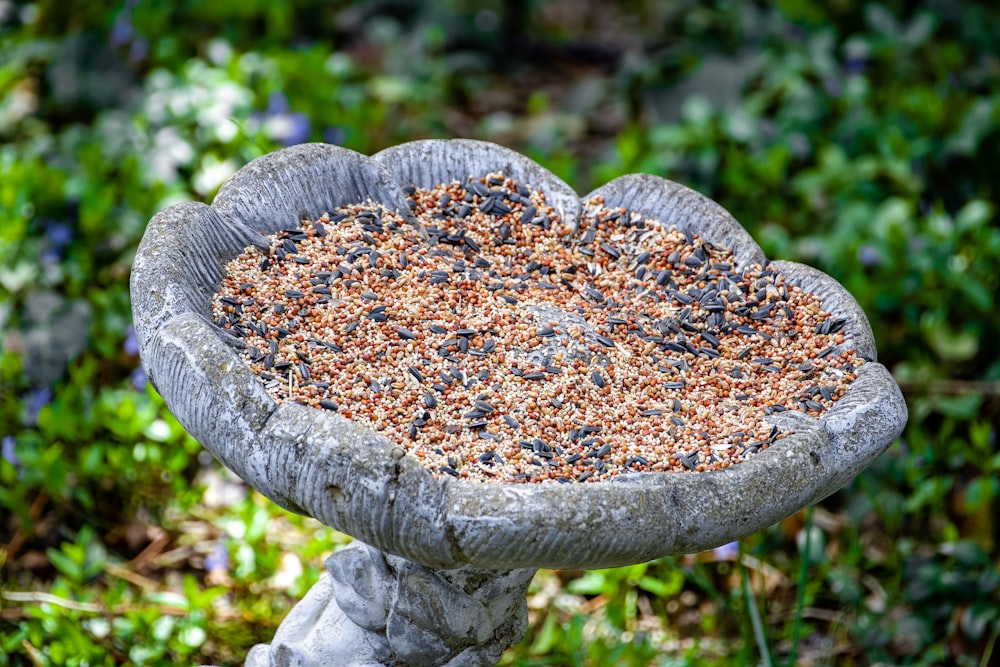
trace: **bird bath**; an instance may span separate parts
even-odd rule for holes
[[[770,262],[788,281],[822,298],[822,308],[843,321],[844,344],[865,361],[840,399],[818,416],[794,410],[771,414],[766,421],[788,435],[737,465],[713,472],[635,472],[592,483],[517,483],[438,478],[400,445],[344,416],[291,402],[277,403],[238,354],[241,341],[212,323],[212,299],[225,278],[226,263],[268,235],[344,205],[372,201],[409,216],[405,185],[423,188],[498,171],[540,190],[567,221],[579,218],[582,201],[572,189],[543,168],[513,151],[485,142],[454,140],[405,143],[370,157],[331,145],[305,144],[263,156],[238,171],[222,187],[211,206],[191,201],[171,206],[152,218],[138,250],[130,282],[134,320],[142,363],[149,378],[183,426],[227,467],[282,508],[315,518],[357,540],[328,558],[325,574],[281,624],[272,643],[253,648],[246,665],[493,665],[506,647],[522,638],[527,622],[525,592],[537,567],[592,569],[629,565],[668,555],[699,552],[744,537],[834,493],[869,464],[899,435],[906,421],[906,407],[896,383],[877,359],[874,338],[862,309],[837,282],[817,270],[792,262]],[[609,207],[623,206],[732,250],[740,265],[767,261],[748,233],[718,204],[681,185],[653,176],[630,174],[595,190]]]

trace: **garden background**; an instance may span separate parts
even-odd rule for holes
[[[269,640],[282,617],[320,574],[324,557],[349,538],[276,508],[226,473],[173,419],[140,371],[130,321],[128,275],[137,244],[151,215],[180,199],[208,200],[231,172],[264,152],[303,141],[325,141],[367,153],[410,139],[460,136],[496,141],[530,155],[583,193],[623,173],[646,172],[672,178],[720,201],[757,238],[768,256],[814,264],[854,293],[872,321],[881,357],[905,392],[911,419],[901,439],[842,492],[774,527],[714,551],[608,571],[540,571],[530,592],[531,626],[523,642],[506,652],[503,665],[989,665],[1000,661],[1000,452],[1000,315],[997,308],[1000,237],[1000,9],[992,2],[633,1],[614,4],[589,0],[282,2],[255,0],[93,2],[85,0],[0,1],[0,665],[239,664],[252,644]]]

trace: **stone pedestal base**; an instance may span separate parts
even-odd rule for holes
[[[282,622],[271,645],[257,645],[247,654],[246,667],[324,666],[383,667],[404,665],[426,667],[495,666],[505,648],[520,640],[527,626],[526,591],[536,569],[521,569],[504,572],[466,568],[436,571],[356,542],[327,559],[326,572]]]

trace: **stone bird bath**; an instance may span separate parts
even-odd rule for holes
[[[325,574],[281,624],[272,644],[254,647],[246,665],[493,665],[506,647],[522,638],[527,622],[525,593],[536,568],[603,568],[628,565],[667,555],[698,552],[744,537],[834,493],[876,458],[900,433],[908,416],[901,392],[886,369],[878,363],[871,327],[857,303],[838,283],[818,270],[793,262],[773,261],[788,280],[821,297],[824,309],[845,320],[845,343],[866,360],[844,396],[818,418],[793,410],[767,418],[791,434],[750,459],[722,471],[699,473],[633,473],[590,484],[520,484],[437,479],[401,448],[378,433],[335,414],[291,403],[277,404],[237,354],[240,342],[211,323],[211,301],[224,276],[225,263],[262,237],[345,204],[371,200],[410,214],[402,185],[424,187],[498,170],[543,192],[568,220],[580,215],[580,198],[569,186],[529,159],[494,144],[464,140],[405,143],[370,157],[331,145],[305,144],[263,156],[238,171],[222,187],[211,206],[192,201],[171,206],[152,218],[138,250],[130,282],[134,320],[143,367],[177,419],[221,462],[273,502],[353,536],[357,541],[328,558]],[[684,186],[649,175],[629,175],[597,189],[609,207],[624,206],[732,249],[738,263],[762,262],[765,256],[745,230],[719,205]]]

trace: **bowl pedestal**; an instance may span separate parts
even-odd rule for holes
[[[496,664],[507,647],[521,639],[527,626],[526,591],[536,570],[532,568],[498,571],[467,567],[449,570],[431,569],[356,541],[328,558],[325,573],[282,622],[271,644],[254,646],[246,660],[247,667],[276,667],[288,665],[336,665],[346,667],[369,667],[398,665],[427,666],[488,666]]]

